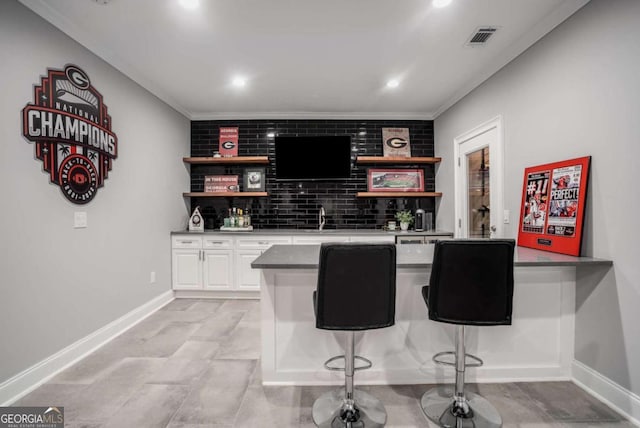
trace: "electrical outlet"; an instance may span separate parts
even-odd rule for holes
[[[510,211],[508,210],[504,210],[503,213],[503,223],[505,224],[509,224],[510,222]]]
[[[156,282],[156,273],[155,271],[151,271],[150,274],[150,282],[151,284],[155,284]]]
[[[87,226],[87,212],[81,212],[83,211],[79,212],[74,212],[74,228],[86,228]]]

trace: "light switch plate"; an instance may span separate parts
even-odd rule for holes
[[[504,210],[503,213],[503,223],[505,224],[509,224],[510,222],[510,210]]]
[[[82,211],[78,212],[74,212],[74,228],[87,228],[87,213]]]

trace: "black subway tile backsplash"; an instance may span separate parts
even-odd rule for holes
[[[219,228],[229,207],[250,208],[254,228],[316,228],[318,224],[318,212],[321,205],[326,211],[326,229],[339,228],[371,229],[380,228],[388,221],[393,219],[396,211],[403,209],[415,210],[419,207],[435,214],[435,198],[355,198],[356,193],[367,190],[366,172],[369,167],[392,168],[423,168],[425,175],[425,191],[435,191],[435,165],[353,165],[351,178],[332,182],[286,182],[276,181],[273,160],[275,155],[273,138],[266,137],[271,132],[280,135],[350,135],[358,156],[382,156],[382,127],[400,127],[409,129],[412,156],[434,156],[433,121],[405,120],[206,120],[191,122],[191,157],[212,156],[218,149],[219,128],[227,126],[239,127],[239,156],[269,156],[270,165],[256,165],[266,169],[266,190],[270,196],[262,198],[213,198],[191,197],[191,209],[200,206],[204,217],[206,228]],[[241,188],[244,170],[252,165],[191,165],[191,192],[200,192],[204,191],[204,175],[238,174]],[[301,153],[301,163],[305,156],[313,156],[312,152]]]

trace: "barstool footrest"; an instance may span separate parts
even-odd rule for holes
[[[455,352],[451,351],[444,351],[446,352],[441,352],[434,355],[432,359],[436,364],[450,366],[456,366],[455,359]],[[465,367],[479,367],[483,365],[483,360],[478,357],[471,354],[465,354]],[[454,357],[454,362],[444,360],[441,357],[447,356],[450,355]],[[467,357],[474,362],[468,363],[466,361]]]
[[[346,355],[338,355],[340,356],[335,356],[325,361],[324,366],[327,370],[334,371],[346,371],[344,366],[340,367],[332,366],[329,364],[338,360],[344,360]],[[368,369],[372,367],[372,362],[365,358],[357,355],[353,358],[363,362],[366,364],[359,366],[355,366],[353,370],[363,370]]]

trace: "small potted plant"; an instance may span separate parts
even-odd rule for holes
[[[400,223],[400,227],[402,231],[407,231],[409,226],[413,221],[414,217],[411,212],[412,211],[404,210],[396,213],[395,217]]]

